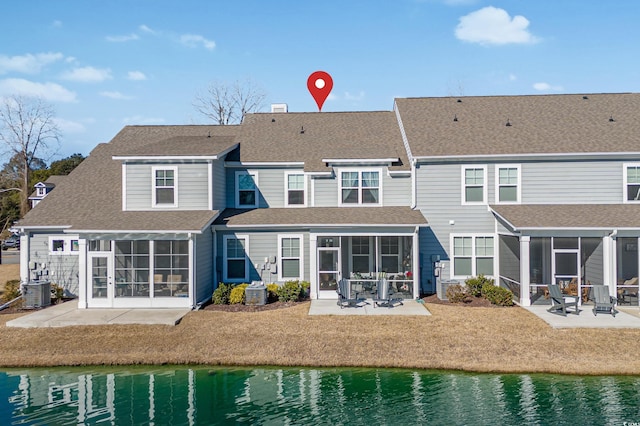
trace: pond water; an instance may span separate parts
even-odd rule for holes
[[[640,377],[587,377],[519,374],[507,375],[386,369],[251,368],[160,367],[14,369],[0,371],[0,424],[19,425],[98,424],[133,425],[154,424],[161,425],[224,424],[368,424],[501,425],[622,424],[640,422]]]

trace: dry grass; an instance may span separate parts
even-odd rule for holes
[[[20,275],[19,264],[2,264],[0,267],[0,295],[4,290],[4,286],[7,281],[15,279],[20,279]]]
[[[48,329],[17,329],[5,327],[5,322],[17,315],[3,315],[0,319],[0,364],[4,366],[45,366],[101,364],[178,364],[395,367],[462,370],[484,372],[540,372],[574,374],[637,374],[640,369],[640,360],[637,356],[640,338],[640,330],[590,330],[586,329],[554,330],[536,316],[521,308],[469,308],[432,304],[426,305],[433,315],[428,317],[332,316],[308,316],[309,303],[304,303],[290,308],[259,312],[231,312],[199,311],[189,313],[178,326],[83,326]]]

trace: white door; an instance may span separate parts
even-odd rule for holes
[[[113,263],[111,253],[89,252],[88,257],[88,287],[87,291],[88,299],[88,307],[112,307],[114,297],[113,274]]]
[[[337,299],[337,283],[340,277],[339,265],[340,265],[340,247],[319,247],[318,252],[318,299]]]

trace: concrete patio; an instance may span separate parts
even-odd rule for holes
[[[337,300],[323,300],[313,299],[309,311],[309,315],[352,315],[361,316],[365,315],[392,316],[429,316],[431,314],[423,303],[420,303],[415,300],[409,299],[403,301],[403,305],[399,305],[394,307],[386,307],[380,306],[376,307],[371,299],[366,300],[366,305],[359,307],[346,307],[342,308],[337,305]]]
[[[134,324],[161,325],[176,325],[191,310],[187,309],[78,309],[77,299],[60,304],[48,307],[6,322],[7,327],[27,328],[46,327],[59,327],[85,325]]]
[[[591,305],[584,305],[580,307],[579,316],[569,312],[566,317],[560,314],[547,312],[549,305],[535,305],[523,308],[539,317],[552,327],[557,329],[568,328],[609,328],[613,329],[628,328],[640,328],[640,311],[638,307],[617,307],[619,312],[614,318],[611,314],[600,313],[596,316],[593,315]]]

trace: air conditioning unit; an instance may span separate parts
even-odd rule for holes
[[[33,281],[23,285],[23,298],[25,302],[25,307],[30,308],[38,308],[48,306],[51,304],[51,299],[50,282],[46,281],[37,282]]]
[[[266,288],[262,282],[255,281],[250,285],[245,288],[245,305],[266,305]]]

